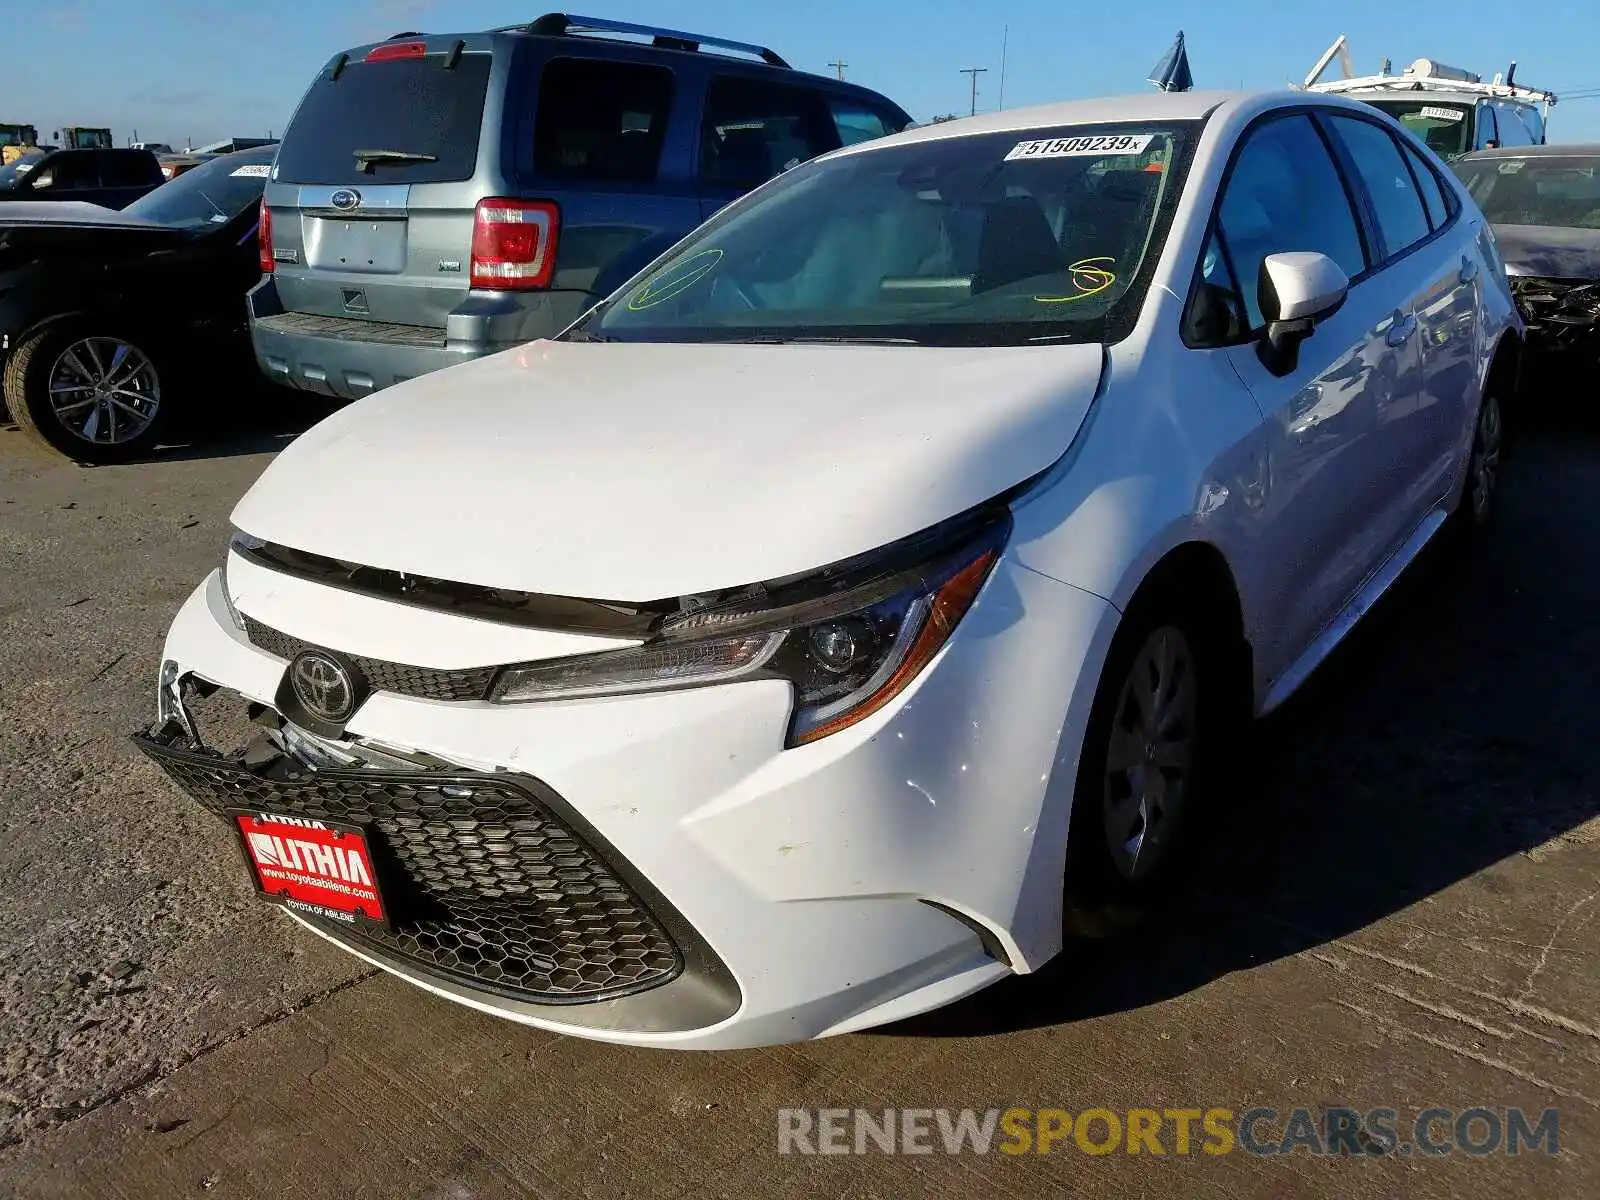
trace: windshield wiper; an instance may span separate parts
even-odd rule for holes
[[[601,343],[615,342],[621,339],[606,335],[592,332],[586,329],[570,329],[558,339],[572,342]]]
[[[371,174],[377,164],[405,164],[437,162],[439,156],[391,149],[363,149],[352,152],[359,170]]]

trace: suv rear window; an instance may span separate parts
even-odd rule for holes
[[[667,68],[638,64],[556,57],[547,63],[542,76],[537,113],[535,151],[536,168],[541,176],[566,179],[647,182],[655,181],[672,103],[674,76]]]
[[[324,69],[301,102],[284,137],[277,159],[277,178],[286,182],[329,185],[371,183],[429,183],[467,180],[474,175],[492,56],[486,53],[463,54],[455,67],[446,70],[444,54],[431,54],[423,58],[348,63],[335,79]],[[390,150],[433,157],[434,161],[377,163],[371,176],[359,170],[354,155],[357,150]]]

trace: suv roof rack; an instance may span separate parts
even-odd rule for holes
[[[651,44],[659,48],[692,51],[698,51],[704,46],[750,55],[774,67],[789,69],[790,64],[771,49],[752,44],[671,29],[562,13],[549,13],[529,23],[500,27],[493,32],[524,31],[535,35],[556,36],[599,33],[622,34],[651,38]]]

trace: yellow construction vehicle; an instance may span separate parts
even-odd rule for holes
[[[21,157],[26,150],[38,146],[38,136],[36,127],[24,124],[0,123],[0,165],[7,165]]]
[[[58,131],[57,140],[59,147],[63,149],[109,149],[115,147],[110,128],[88,127],[65,127]]]

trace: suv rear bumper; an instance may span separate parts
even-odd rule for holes
[[[309,392],[353,400],[396,383],[558,333],[579,316],[590,297],[582,292],[541,293],[536,298],[473,294],[448,320],[446,329],[285,311],[270,276],[248,293],[251,338],[258,367],[274,382]]]

